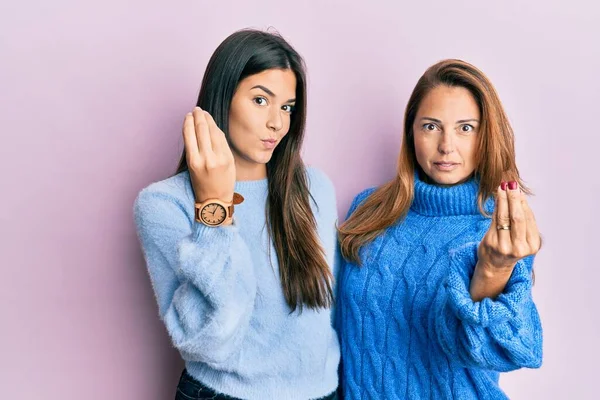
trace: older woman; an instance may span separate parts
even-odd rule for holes
[[[540,367],[542,359],[542,331],[537,310],[531,296],[533,255],[538,252],[541,242],[534,218],[525,197],[529,192],[521,180],[515,161],[513,132],[493,86],[483,73],[470,64],[457,60],[445,60],[429,68],[418,82],[407,105],[397,178],[381,187],[364,191],[355,198],[347,220],[339,229],[342,253],[345,259],[338,284],[337,326],[342,348],[342,386],[346,399],[502,399],[507,397],[498,386],[499,373],[525,367]]]

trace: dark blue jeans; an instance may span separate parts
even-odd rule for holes
[[[203,385],[186,372],[188,371],[184,369],[179,382],[177,389],[175,400],[240,400],[232,397],[216,393]],[[335,392],[329,395],[318,400],[338,400],[337,392]],[[286,400],[284,399],[267,399],[270,400]]]

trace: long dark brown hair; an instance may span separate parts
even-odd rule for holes
[[[338,230],[342,255],[348,260],[360,264],[359,249],[381,234],[385,229],[406,216],[414,197],[414,170],[420,170],[415,152],[413,124],[422,100],[432,89],[441,85],[466,88],[474,97],[481,112],[481,121],[478,138],[478,158],[475,173],[480,182],[478,200],[480,211],[485,215],[484,203],[492,196],[502,180],[509,181],[517,181],[522,190],[527,194],[532,194],[522,181],[516,164],[513,132],[498,95],[489,79],[478,69],[469,63],[449,58],[430,67],[418,81],[408,102],[404,117],[403,138],[401,146],[396,177],[378,188],[360,205]]]
[[[293,111],[289,130],[275,150],[267,165],[268,197],[266,208],[268,230],[277,254],[281,283],[286,300],[292,311],[305,306],[313,309],[330,307],[333,300],[331,273],[318,237],[316,223],[310,204],[310,195],[305,166],[300,155],[304,134],[306,115],[306,76],[304,63],[300,55],[278,34],[254,30],[243,30],[234,33],[224,40],[212,55],[205,72],[196,106],[210,113],[221,130],[228,136],[229,115],[231,102],[239,83],[245,78],[269,69],[288,69],[294,72],[296,79],[296,104]],[[176,173],[188,170],[184,150]]]

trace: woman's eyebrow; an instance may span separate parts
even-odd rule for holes
[[[253,87],[250,89],[259,89],[263,91],[272,97],[276,98],[277,97],[271,90],[266,87],[262,85],[257,85]],[[287,103],[295,102],[297,100],[294,98],[287,100],[286,104]]]

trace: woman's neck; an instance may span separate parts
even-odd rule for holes
[[[417,167],[416,170],[421,181],[427,184],[442,187],[450,187],[468,182],[470,180],[474,177],[474,173],[471,174],[458,182],[451,184],[445,184],[439,183],[434,180],[427,175],[420,167]]]
[[[253,181],[265,179],[267,178],[267,173],[266,164],[262,164],[250,162],[247,161],[234,156],[235,160],[236,174],[236,181]]]

